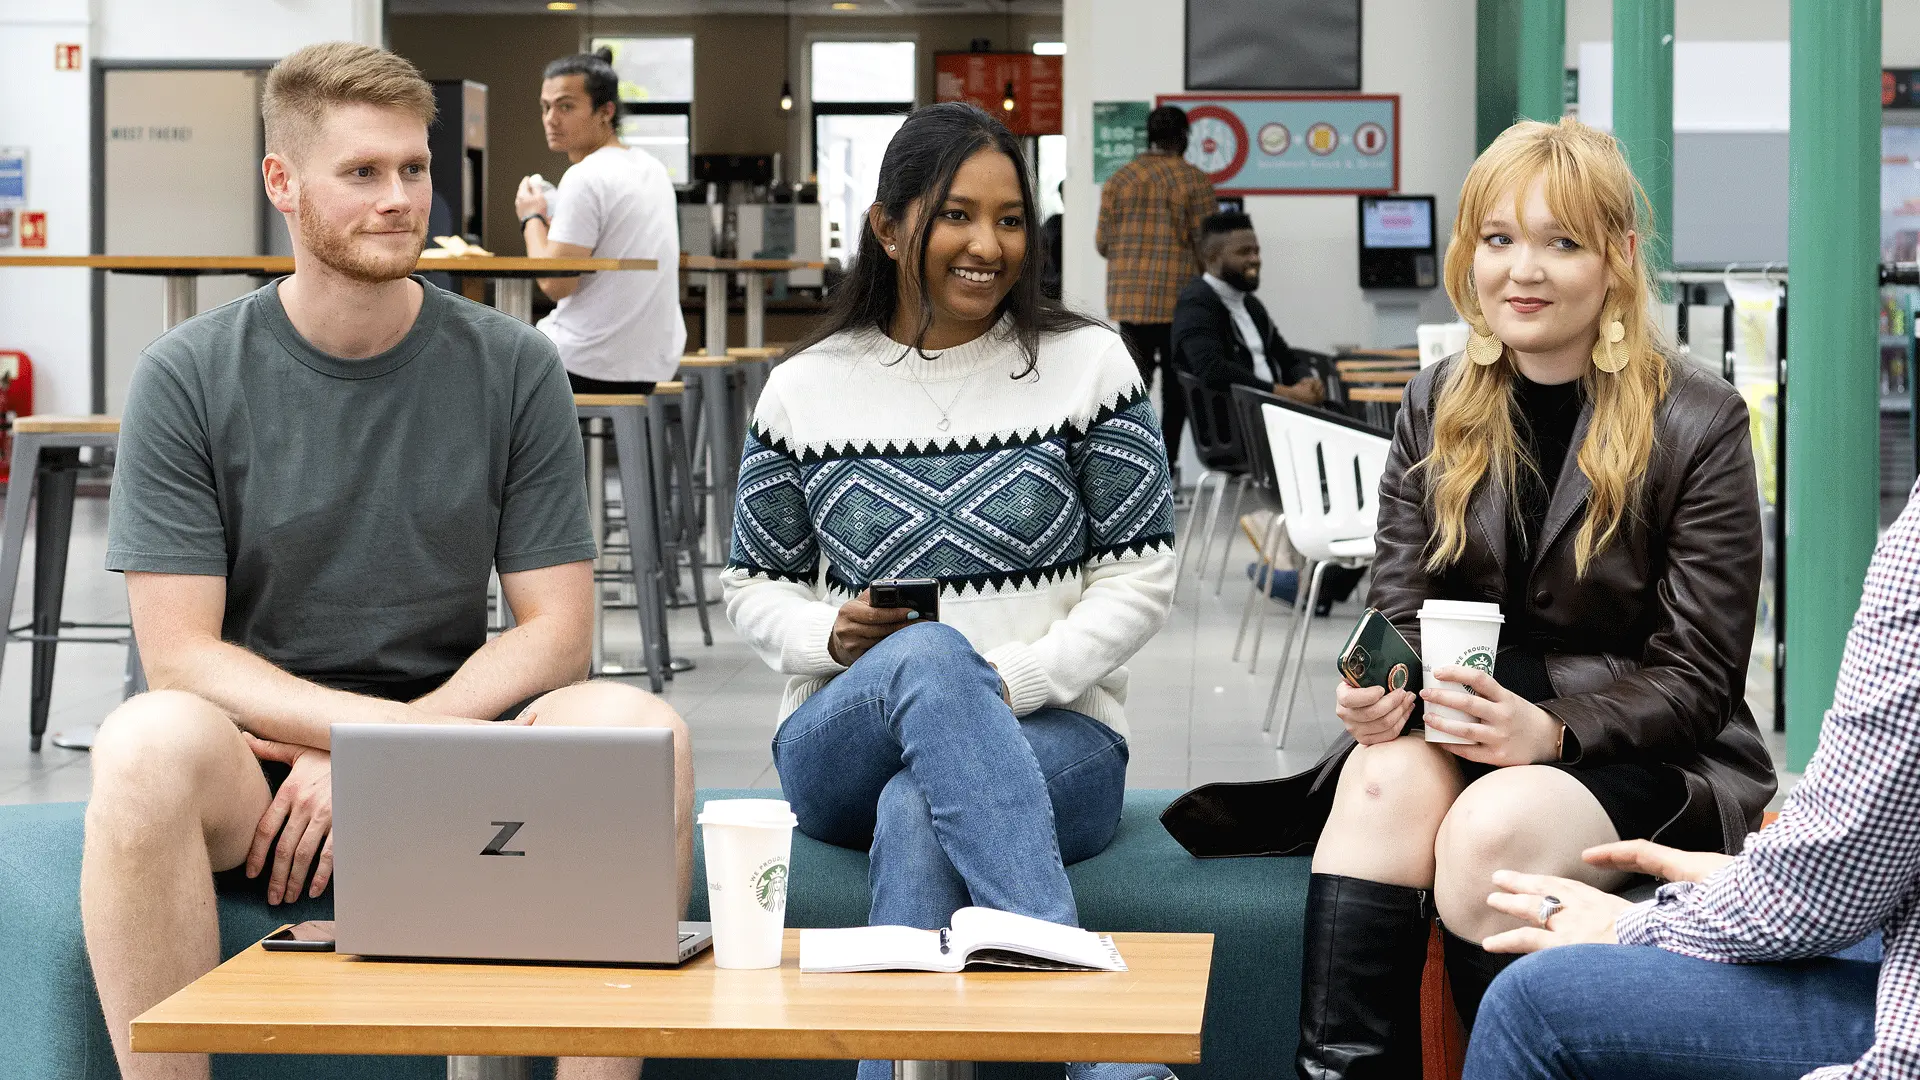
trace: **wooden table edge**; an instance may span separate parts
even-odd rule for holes
[[[452,1024],[402,1026],[364,1023],[285,1025],[269,1021],[154,1020],[194,988],[186,987],[149,1009],[130,1024],[131,1049],[143,1053],[240,1053],[543,1057],[578,1056],[836,1060],[897,1059],[901,1049],[911,1049],[911,1060],[1003,1061],[1099,1060],[1190,1065],[1200,1060],[1216,936],[1210,933],[1117,932],[1117,938],[1178,936],[1202,939],[1206,958],[1193,1030],[1139,1030],[1117,1033],[1064,1033],[1056,1031],[985,1031],[959,1028],[906,1032],[852,1028],[771,1026],[722,1029],[691,1027],[611,1027],[561,1024],[474,1025]],[[222,964],[265,952],[257,942]],[[997,972],[993,976],[1050,977],[1041,973]]]
[[[1174,1031],[1075,1035],[961,1031],[923,1031],[910,1034],[843,1028],[812,1028],[800,1038],[789,1028],[737,1029],[721,1033],[665,1028],[616,1029],[551,1025],[505,1026],[452,1026],[398,1030],[380,1025],[331,1025],[321,1028],[248,1023],[188,1024],[135,1020],[131,1032],[131,1050],[140,1053],[217,1053],[380,1056],[618,1057],[723,1060],[935,1060],[1007,1062],[1089,1060],[1180,1065],[1200,1062],[1202,1035]],[[899,1052],[910,1047],[908,1059]]]

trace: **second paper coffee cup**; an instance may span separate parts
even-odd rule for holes
[[[702,831],[715,963],[720,968],[771,968],[780,966],[793,831],[797,821],[786,801],[768,799],[708,800],[697,819]]]
[[[1505,620],[1499,606],[1492,603],[1427,599],[1420,610],[1423,687],[1467,690],[1462,684],[1438,681],[1433,673],[1440,668],[1452,666],[1474,668],[1493,674],[1501,628]],[[1462,722],[1478,722],[1475,718],[1451,708],[1427,702],[1424,707],[1426,717],[1437,716]],[[1437,743],[1471,744],[1471,740],[1443,733],[1430,726],[1425,729],[1425,741]]]

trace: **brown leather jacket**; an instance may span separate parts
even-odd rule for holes
[[[1422,564],[1436,526],[1419,481],[1406,473],[1431,447],[1433,401],[1455,358],[1423,371],[1408,387],[1381,487],[1370,605],[1384,613],[1418,647],[1417,610],[1428,597],[1499,602],[1510,614],[1525,604],[1556,695],[1540,705],[1567,726],[1581,763],[1648,762],[1676,765],[1685,776],[1689,804],[1677,820],[1718,820],[1723,851],[1737,853],[1776,789],[1774,770],[1744,696],[1762,562],[1759,506],[1744,400],[1726,384],[1678,361],[1656,419],[1655,438],[1638,510],[1578,577],[1573,547],[1591,485],[1575,460],[1591,417],[1591,404],[1584,407],[1549,508],[1525,597],[1507,597],[1507,498],[1492,484],[1483,485],[1468,507],[1469,543],[1462,557],[1438,576]],[[1353,742],[1343,736],[1322,763],[1301,776],[1253,784],[1208,785],[1178,799],[1162,817],[1169,831],[1195,855],[1299,854],[1311,850],[1330,808],[1335,778]]]

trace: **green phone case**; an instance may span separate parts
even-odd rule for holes
[[[1392,623],[1377,610],[1368,608],[1339,654],[1338,664],[1341,676],[1348,684],[1356,687],[1379,686],[1392,690],[1403,689],[1416,692],[1421,688],[1421,659]]]

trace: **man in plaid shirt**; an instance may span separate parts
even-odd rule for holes
[[[1488,940],[1490,951],[1544,952],[1515,964],[1495,982],[1480,1011],[1467,1062],[1468,1077],[1807,1077],[1813,1080],[1920,1077],[1920,484],[1876,552],[1846,647],[1834,701],[1809,768],[1775,823],[1752,836],[1740,857],[1675,851],[1640,841],[1594,848],[1587,861],[1669,879],[1652,901],[1636,905],[1565,879],[1501,872],[1489,903],[1529,924]]]
[[[1203,220],[1217,210],[1217,199],[1207,175],[1184,159],[1190,125],[1184,112],[1175,106],[1162,106],[1150,112],[1147,122],[1149,149],[1118,170],[1104,185],[1096,238],[1097,251],[1107,260],[1107,316],[1118,323],[1149,392],[1156,368],[1162,371],[1162,436],[1171,463],[1177,463],[1186,410],[1182,393],[1175,379],[1171,327],[1179,292],[1202,271],[1197,244]]]

